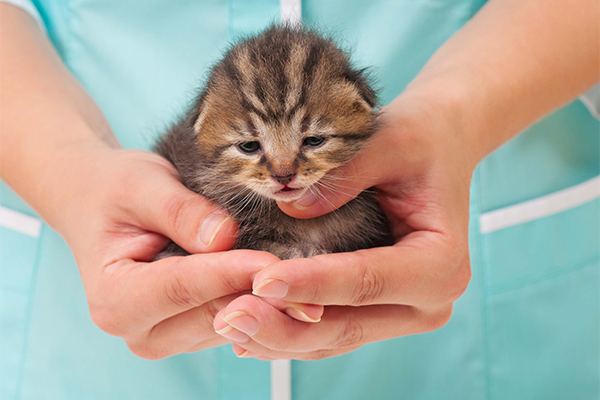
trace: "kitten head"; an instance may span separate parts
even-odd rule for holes
[[[352,159],[376,129],[376,96],[363,71],[352,68],[348,55],[332,42],[311,31],[284,26],[270,28],[260,35],[243,41],[232,47],[221,62],[214,67],[205,90],[200,97],[192,115],[198,150],[203,161],[230,183],[251,189],[259,195],[276,200],[291,201],[299,198],[328,172]]]

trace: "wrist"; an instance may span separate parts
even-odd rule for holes
[[[92,196],[101,189],[98,184],[98,177],[102,170],[103,166],[110,165],[111,156],[118,151],[99,140],[92,140],[72,143],[66,143],[56,148],[51,156],[46,160],[45,165],[41,170],[36,191],[32,195],[32,205],[40,214],[45,221],[64,236],[72,218],[80,218],[82,214],[78,211],[87,206],[91,206],[90,201],[87,197]]]
[[[475,169],[478,163],[498,146],[488,141],[491,135],[484,135],[479,132],[490,132],[483,128],[483,121],[480,117],[481,113],[478,109],[481,103],[477,98],[477,93],[466,84],[461,84],[456,80],[440,76],[433,79],[417,77],[390,105],[395,108],[408,110],[408,115],[414,115],[414,120],[425,121],[434,128],[428,130],[430,137],[425,138],[432,142],[431,146],[439,148],[440,153],[446,151],[450,141],[454,143],[449,147],[461,149],[461,154],[456,154],[456,157],[460,157],[471,171]]]

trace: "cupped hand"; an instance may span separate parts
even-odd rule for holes
[[[327,189],[321,187],[321,196],[300,199],[296,204],[280,203],[281,210],[297,218],[310,218],[329,212],[352,199],[362,190],[374,187],[381,205],[388,217],[395,240],[394,246],[276,262],[258,272],[253,281],[254,295],[241,295],[217,313],[214,324],[216,331],[226,328],[244,333],[233,347],[238,356],[268,360],[281,358],[311,360],[343,354],[371,342],[430,331],[442,327],[450,319],[453,303],[465,290],[470,279],[470,267],[468,246],[469,190],[472,173],[476,164],[467,153],[457,121],[444,108],[408,94],[399,97],[382,111],[382,127],[354,161],[333,172]],[[325,305],[321,321],[315,324],[301,323],[280,312],[265,300],[274,298],[295,302]]]
[[[64,237],[73,251],[84,285],[92,319],[103,330],[124,339],[133,353],[144,358],[157,359],[184,352],[189,352],[232,342],[213,331],[214,316],[232,300],[251,291],[253,274],[280,259],[267,253],[251,251],[228,251],[235,243],[236,225],[226,212],[202,197],[190,191],[179,182],[177,172],[169,162],[156,154],[142,151],[93,147],[66,151],[48,174],[61,179],[51,191],[62,195],[53,199],[52,211],[46,218]],[[278,300],[270,302],[278,309],[298,318],[310,321],[319,319],[323,307],[298,305]],[[162,248],[169,242],[169,238],[194,255],[153,261]]]

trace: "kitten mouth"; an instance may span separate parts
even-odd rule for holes
[[[301,189],[295,188],[291,188],[287,186],[284,186],[283,188],[276,192],[275,193],[276,196],[285,198],[289,198],[294,197],[300,192],[301,192]]]
[[[288,202],[295,200],[301,196],[304,192],[304,188],[292,188],[286,185],[282,188],[274,193],[273,192],[273,197],[275,200]]]

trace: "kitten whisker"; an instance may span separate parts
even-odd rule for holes
[[[314,187],[317,193],[316,194],[317,198],[320,195],[332,208],[332,212],[334,213],[338,213],[338,210],[332,202],[324,195],[323,194],[318,187],[314,186],[311,187]]]
[[[367,203],[365,199],[360,197],[359,195],[352,200],[354,202],[368,205],[370,203]],[[320,182],[316,182],[318,183],[332,192],[338,199],[342,198],[336,194],[335,191]],[[351,209],[349,210],[355,217],[356,215],[355,210]],[[349,196],[351,195],[347,193],[343,193],[348,195]],[[338,191],[338,193],[342,193],[344,192]]]
[[[243,189],[236,194],[236,195],[232,197],[228,200],[223,203],[221,203],[221,206],[225,206],[224,207],[230,204],[236,200],[239,196],[243,194],[247,191],[251,189],[247,188],[243,188]],[[223,192],[225,192],[224,190]]]
[[[332,194],[336,195],[336,197],[341,198],[338,194],[342,194],[348,196],[355,197],[356,195],[352,192],[342,190],[334,186],[330,183],[319,181],[317,184],[329,190]],[[352,189],[354,188],[351,188],[344,187],[342,188]]]
[[[325,175],[323,178],[321,178],[320,182],[325,182],[329,184],[334,185],[337,187],[339,187],[353,190],[356,188],[354,187],[350,187],[342,185],[339,184],[339,183],[328,180],[335,177]],[[361,192],[374,193],[374,191],[369,189],[365,189]],[[348,181],[353,181],[350,179],[348,179]]]

